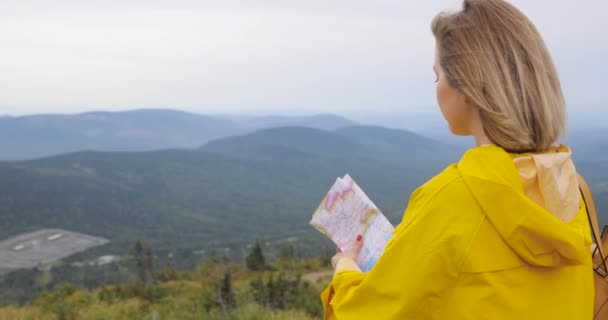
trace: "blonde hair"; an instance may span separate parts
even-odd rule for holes
[[[437,42],[439,62],[447,77],[448,83],[463,93],[470,103],[477,108],[486,134],[493,143],[511,152],[543,151],[548,149],[563,135],[566,125],[566,107],[557,72],[542,37],[529,19],[515,7],[503,0],[465,0],[461,11],[451,14],[441,13],[435,17],[432,23],[432,30]]]

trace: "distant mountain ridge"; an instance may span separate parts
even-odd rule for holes
[[[325,130],[300,127],[287,127],[264,129],[248,134],[215,140],[198,149],[139,152],[80,152],[33,160],[0,163],[0,238],[41,228],[63,228],[109,238],[112,244],[123,245],[139,238],[167,247],[183,246],[196,247],[213,239],[250,240],[263,229],[266,234],[287,235],[303,231],[309,232],[308,221],[312,212],[336,177],[350,173],[394,222],[400,219],[407,198],[413,189],[448,164],[457,160],[459,155],[442,144],[404,131],[362,126]]]
[[[576,110],[570,112],[568,116],[567,129],[564,136],[558,143],[566,144],[572,148],[574,160],[578,162],[608,161],[608,114],[599,111],[587,113]],[[475,146],[474,140],[470,137],[455,136],[450,132],[447,124],[440,114],[408,115],[403,115],[381,120],[374,121],[388,127],[403,128],[424,136],[458,147],[462,151]]]
[[[288,126],[302,126],[320,129],[333,129],[355,124],[346,118],[329,114],[293,117],[281,116],[245,117],[210,116],[174,110],[150,109],[142,109],[133,111],[113,112],[92,112],[70,115],[51,114],[16,117],[0,117],[0,160],[15,160],[30,159],[81,151],[150,151],[168,149],[185,149],[196,148],[211,140],[223,137],[248,133],[265,128]]]
[[[242,156],[253,158],[257,155],[264,156],[271,152],[270,144],[278,152],[277,148],[290,149],[292,154],[307,152],[311,154],[320,154],[336,158],[347,156],[360,159],[372,159],[377,161],[398,164],[418,165],[428,161],[431,156],[431,163],[449,163],[448,159],[455,161],[461,153],[459,149],[450,145],[412,133],[406,130],[390,129],[378,126],[361,126],[349,126],[330,131],[299,127],[288,127],[265,129],[250,134],[219,139],[209,142],[200,149],[233,156]]]

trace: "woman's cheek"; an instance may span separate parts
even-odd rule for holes
[[[453,88],[443,81],[439,81],[437,85],[437,98],[440,109],[444,117],[447,122],[451,132],[456,135],[469,135],[468,121],[469,117],[468,110],[466,103],[463,97],[459,92],[459,91]]]
[[[437,102],[439,106],[440,110],[448,124],[449,124],[449,119],[446,107],[445,94],[445,88],[441,80],[437,83],[436,90],[436,94]]]

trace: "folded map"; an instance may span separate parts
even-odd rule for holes
[[[348,174],[342,178],[338,178],[314,213],[310,224],[328,237],[343,251],[347,250],[356,240],[357,235],[362,235],[363,239],[362,248],[356,262],[364,273],[371,270],[381,256],[393,232],[394,228],[386,218]]]

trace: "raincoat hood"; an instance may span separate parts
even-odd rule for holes
[[[471,193],[480,206],[487,218],[507,244],[518,256],[531,265],[547,267],[584,264],[589,258],[589,252],[590,238],[584,224],[570,223],[581,209],[581,205],[576,171],[572,162],[570,149],[563,146],[542,154],[531,154],[513,155],[496,146],[491,145],[470,149],[462,158],[457,167]]]

